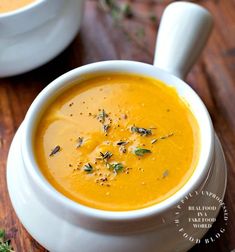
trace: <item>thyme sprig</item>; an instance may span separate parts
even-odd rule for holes
[[[109,116],[108,115],[103,108],[99,114],[98,114],[97,118],[102,124],[105,123],[105,119]]]
[[[53,156],[61,150],[61,148],[58,144],[51,152],[49,156],[51,156],[49,157]],[[1,252],[1,251],[0,250],[0,252]]]
[[[106,133],[107,134],[109,129],[110,129],[111,126],[108,124],[104,125],[103,124],[103,129],[104,133]]]
[[[126,145],[121,145],[119,149],[120,152],[124,154],[125,152],[126,154],[127,150],[125,146]]]
[[[164,171],[162,175],[162,177],[163,179],[169,176],[169,170],[168,169]]]
[[[93,166],[89,163],[84,166],[84,171],[88,173],[92,173],[93,171]]]
[[[99,0],[99,7],[104,11],[110,14],[113,20],[116,22],[126,18],[128,19],[132,19],[133,18],[146,20],[146,19],[155,24],[157,22],[157,18],[155,14],[152,12],[139,12],[132,7],[134,6],[127,2],[121,3],[117,0]]]
[[[152,129],[143,128],[139,127],[136,127],[135,125],[131,127],[131,132],[133,133],[137,133],[141,135],[142,136],[147,136],[152,135]]]
[[[116,0],[98,0],[98,7],[106,13],[112,18],[115,28],[119,28],[123,33],[126,37],[128,41],[135,43],[137,47],[138,47],[147,54],[151,56],[151,53],[146,46],[146,35],[148,28],[145,23],[156,26],[158,20],[157,16],[151,11],[142,11],[142,8],[139,12],[137,8],[134,8],[134,4],[133,4],[128,1],[123,2]],[[133,22],[138,23],[138,27],[134,30],[132,24]],[[125,22],[127,19],[130,20],[129,24]]]
[[[111,163],[109,162],[110,158],[114,155],[109,151],[104,152],[106,153],[100,152],[100,157],[98,157],[95,159],[102,160],[103,160],[107,168],[114,171],[115,173],[121,171],[124,167],[122,163],[114,162],[116,163]]]
[[[77,146],[76,147],[78,148],[82,146],[84,139],[83,137],[79,137],[77,141]]]
[[[1,229],[0,230],[0,252],[14,252],[13,248],[12,247],[10,244],[10,240],[6,240],[5,237],[5,230]]]
[[[120,20],[124,18],[130,18],[134,16],[133,11],[130,4],[127,3],[119,4],[118,1],[114,0],[99,0],[99,5],[101,8],[103,10],[108,13],[110,13],[114,21]]]
[[[122,153],[126,153],[127,152],[126,145],[129,143],[125,141],[119,141],[118,143],[117,141],[117,146],[119,146],[119,151]]]
[[[117,142],[117,145],[120,146],[124,146],[128,144],[128,142],[124,141],[121,141]]]
[[[153,144],[159,141],[159,140],[163,140],[168,138],[174,135],[174,133],[170,133],[170,134],[163,136],[160,137],[152,140],[151,143],[152,144]]]

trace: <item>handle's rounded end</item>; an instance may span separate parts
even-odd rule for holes
[[[184,2],[177,2],[169,5],[164,12],[161,22],[159,30],[155,55],[154,65],[167,71],[183,79],[197,59],[206,43],[213,26],[213,18],[209,11],[202,7],[194,3]]]

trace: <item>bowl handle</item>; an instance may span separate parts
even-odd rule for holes
[[[169,5],[165,10],[163,14],[159,29],[155,54],[154,65],[159,68],[165,70],[182,79],[184,79],[190,69],[197,59],[206,43],[213,26],[213,19],[210,13],[204,8],[196,4],[187,2],[177,2]]]

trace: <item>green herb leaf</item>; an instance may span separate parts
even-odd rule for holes
[[[89,173],[93,172],[93,168],[91,164],[89,163],[84,166],[84,171],[88,173]]]
[[[108,115],[103,108],[102,110],[98,116],[97,117],[98,120],[102,123],[104,123],[106,118],[108,117]]]
[[[53,156],[61,150],[61,148],[58,144],[51,152],[49,156]]]
[[[145,136],[152,135],[152,131],[153,130],[144,128],[133,126],[131,128],[131,132],[134,133],[140,134],[141,136]]]
[[[169,176],[169,170],[165,170],[163,173],[162,178],[167,178],[165,177]]]
[[[114,170],[116,172],[121,172],[119,171],[123,170],[124,167],[122,163],[111,163],[113,164],[108,163],[107,166],[108,164],[108,168]]]
[[[84,138],[83,137],[79,137],[77,141],[78,143],[77,144],[77,148],[81,147],[83,143]]]
[[[134,151],[134,154],[138,156],[143,156],[148,153],[151,153],[151,150],[147,149],[145,149],[137,147]]]

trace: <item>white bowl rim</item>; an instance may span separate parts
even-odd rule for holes
[[[49,0],[34,0],[34,1],[21,7],[11,11],[0,13],[0,19],[2,18],[6,18],[11,17],[15,15],[20,14],[24,12],[26,12],[32,9],[33,8],[38,6],[42,4],[44,2]]]
[[[195,190],[201,185],[208,172],[213,159],[214,151],[214,132],[212,123],[208,112],[203,102],[196,93],[187,83],[165,71],[149,64],[135,61],[121,60],[110,60],[108,61],[102,61],[82,66],[74,69],[60,76],[43,89],[33,102],[26,115],[24,122],[24,132],[22,142],[22,155],[25,165],[26,170],[35,184],[46,194],[51,197],[61,206],[87,218],[94,218],[103,221],[136,220],[146,218],[157,215],[176,206],[186,195]],[[41,173],[34,158],[31,138],[33,130],[37,126],[34,122],[40,107],[52,93],[54,93],[61,88],[68,85],[64,85],[65,83],[69,83],[81,76],[91,73],[105,73],[109,72],[113,73],[117,72],[122,73],[126,70],[119,70],[121,69],[126,69],[131,66],[134,70],[125,72],[130,73],[138,74],[134,69],[138,67],[151,71],[155,70],[161,81],[160,75],[170,78],[173,82],[190,92],[198,101],[198,106],[200,106],[207,119],[204,123],[207,130],[208,142],[205,155],[203,161],[200,153],[199,162],[202,161],[202,165],[196,167],[192,175],[186,183],[173,195],[161,202],[141,209],[126,211],[110,211],[93,208],[83,205],[71,200],[56,190],[46,179]],[[112,68],[113,70],[108,71],[107,68]],[[145,75],[147,74],[140,73],[140,75]],[[204,128],[200,128],[200,130],[204,130]]]

